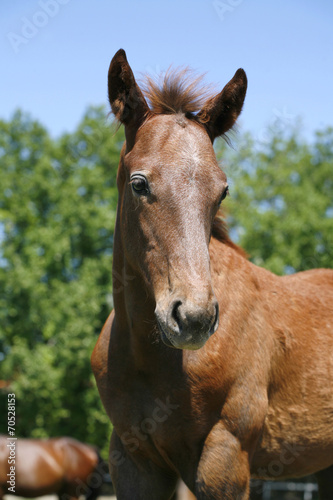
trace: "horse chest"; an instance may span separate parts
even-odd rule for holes
[[[173,450],[180,446],[181,433],[179,429],[170,431],[170,429],[175,429],[175,424],[178,420],[181,408],[179,403],[172,391],[162,390],[157,391],[142,382],[139,376],[131,385],[127,384],[119,387],[119,397],[113,399],[111,414],[111,419],[118,436],[126,450],[130,453],[153,457],[156,463],[163,462],[173,455]]]

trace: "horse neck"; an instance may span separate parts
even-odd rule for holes
[[[117,217],[114,236],[113,267],[113,296],[115,319],[114,338],[117,338],[117,345],[125,359],[131,359],[131,363],[139,369],[144,371],[149,367],[152,371],[160,358],[158,353],[165,348],[168,349],[159,339],[157,325],[154,314],[155,308],[155,302],[139,272],[135,270],[127,260],[120,229],[120,210],[118,205]]]

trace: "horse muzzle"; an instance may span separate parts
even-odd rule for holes
[[[219,308],[215,297],[204,305],[196,301],[174,299],[164,308],[157,305],[155,313],[162,340],[167,346],[179,349],[197,350],[203,346],[213,333],[217,330],[219,321]]]

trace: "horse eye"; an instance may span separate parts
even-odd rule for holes
[[[135,193],[136,194],[141,195],[145,195],[149,194],[148,182],[146,178],[142,175],[137,175],[133,177],[132,176],[131,183],[132,189]]]
[[[223,193],[222,194],[221,198],[220,199],[219,204],[220,206],[222,202],[226,197],[229,193],[229,186],[226,186],[226,187]]]

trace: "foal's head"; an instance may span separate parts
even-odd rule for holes
[[[125,125],[126,145],[121,157],[118,175],[119,201],[119,221],[125,256],[130,265],[142,276],[156,303],[155,315],[162,339],[168,346],[184,349],[199,349],[217,329],[219,312],[211,281],[209,252],[208,248],[215,216],[228,188],[226,177],[218,166],[212,145],[215,138],[224,134],[232,127],[241,111],[245,96],[247,83],[245,72],[241,68],[219,94],[206,100],[197,114],[199,97],[191,84],[186,85],[177,77],[168,76],[161,90],[151,83],[147,94],[151,104],[150,109],[144,96],[136,82],[123,50],[119,50],[112,60],[109,71],[108,87],[110,104],[117,119]]]

